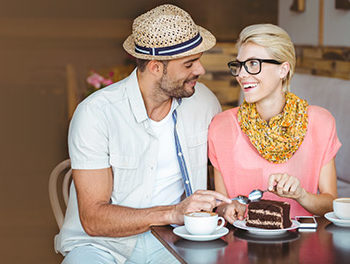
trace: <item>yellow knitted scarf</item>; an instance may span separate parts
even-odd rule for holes
[[[262,157],[270,162],[277,163],[283,163],[290,159],[300,146],[306,134],[308,123],[308,113],[307,115],[308,104],[306,100],[301,99],[292,93],[286,93],[286,101],[283,112],[272,118],[268,122],[262,119],[257,111],[255,103],[249,104],[245,101],[239,108],[238,115],[238,121],[243,132],[249,137],[250,141],[258,151]]]

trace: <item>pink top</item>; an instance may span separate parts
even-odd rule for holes
[[[334,158],[341,145],[336,133],[336,127],[334,118],[326,109],[316,106],[309,106],[308,111],[308,129],[303,142],[293,157],[286,162],[281,164],[276,164],[269,162],[260,156],[256,149],[250,142],[248,137],[241,131],[237,117],[238,107],[223,112],[216,115],[210,125],[208,138],[209,148],[209,158],[214,167],[221,172],[226,187],[227,193],[231,198],[238,195],[246,195],[254,189],[266,190],[269,176],[274,173],[287,173],[298,178],[301,182],[301,186],[308,192],[316,194],[318,189],[318,184],[320,172],[322,167]],[[264,199],[280,200],[289,202],[291,206],[291,217],[299,215],[311,215],[302,206],[293,199],[283,198],[269,192],[264,193]]]

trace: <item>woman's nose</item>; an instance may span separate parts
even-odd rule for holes
[[[242,64],[242,66],[239,72],[238,77],[240,77],[240,78],[248,76],[249,74],[246,70],[244,66]]]

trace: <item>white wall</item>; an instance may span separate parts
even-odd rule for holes
[[[294,43],[298,45],[311,45],[315,46],[319,45],[318,37],[319,33],[319,0],[305,0],[306,7],[304,12],[300,13],[297,13],[290,10],[293,0],[279,0],[278,24],[289,33]],[[324,0],[324,31],[323,46],[343,46],[350,47],[350,11],[335,9],[335,0]]]
[[[279,0],[278,24],[289,33],[294,44],[307,45],[318,45],[318,31],[319,23],[318,19],[319,9],[319,0],[305,0],[306,7],[304,12],[300,13],[294,12],[290,10],[293,0]],[[332,2],[334,1],[326,0]]]
[[[324,46],[341,46],[350,47],[350,10],[343,10],[335,9],[335,4],[334,0],[330,1],[331,0],[325,0],[324,3],[324,11],[325,9],[324,18]]]

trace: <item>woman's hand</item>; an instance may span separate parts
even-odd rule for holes
[[[337,187],[335,162],[333,157],[333,159],[323,166],[320,173],[318,181],[318,189],[319,193],[311,193],[307,191],[301,186],[298,178],[291,176],[287,174],[274,174],[270,175],[268,183],[268,190],[280,196],[294,199],[305,209],[312,214],[319,215],[321,216],[328,212],[333,210],[332,202],[337,196]]]
[[[268,183],[268,190],[273,193],[281,197],[291,198],[297,200],[301,199],[306,193],[306,191],[301,187],[299,179],[293,176],[291,176],[285,173],[286,174],[274,174],[270,175]]]
[[[234,221],[238,219],[241,220],[243,220],[246,209],[246,206],[239,203],[240,202],[234,201],[232,203],[228,204],[226,203],[219,206],[218,206],[217,210],[218,214],[222,216],[231,224],[233,224]]]

